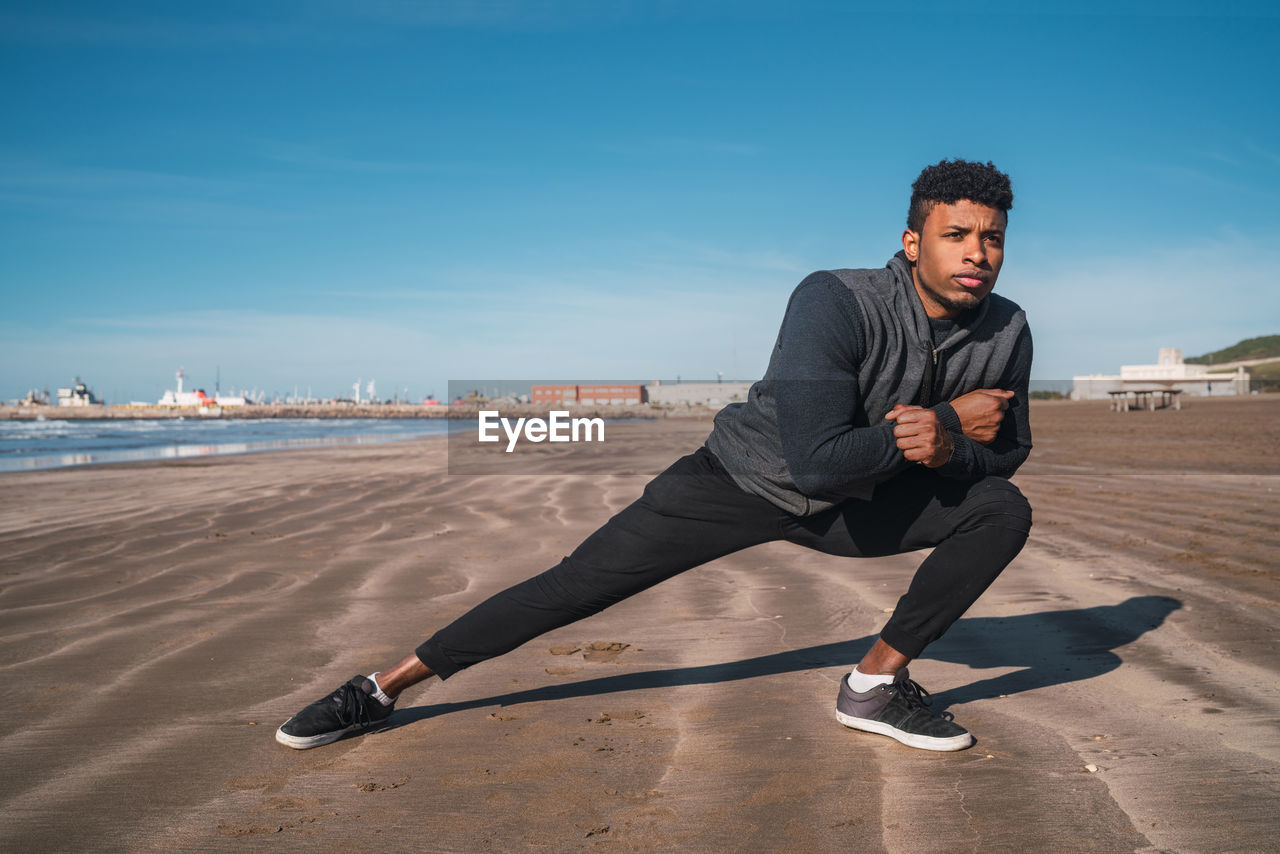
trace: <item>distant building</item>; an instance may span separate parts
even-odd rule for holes
[[[752,382],[733,382],[713,383],[707,382],[664,384],[657,380],[654,383],[645,387],[649,402],[668,405],[705,406],[719,407],[733,402],[746,401]]]
[[[656,380],[652,384],[532,385],[532,403],[545,406],[575,404],[584,405],[625,405],[660,404],[668,406],[702,406],[719,407],[729,403],[746,401],[752,382],[698,382],[666,384]]]
[[[578,385],[577,390],[578,403],[582,405],[639,405],[646,402],[644,385]]]
[[[532,385],[532,400],[534,404],[546,404],[577,403],[577,385]]]
[[[639,405],[646,402],[645,387],[638,384],[596,384],[592,385],[533,385],[532,390],[532,403],[537,404],[571,404],[605,406],[603,405]]]
[[[57,405],[65,407],[82,407],[96,405],[102,403],[92,393],[78,376],[73,387],[59,388],[57,392]]]
[[[1184,363],[1180,349],[1164,347],[1158,351],[1157,363],[1153,365],[1122,365],[1119,375],[1104,375],[1098,374],[1073,377],[1072,400],[1108,398],[1110,392],[1129,390],[1178,390],[1186,394],[1195,396],[1248,394],[1249,388],[1249,376],[1242,366],[1231,372],[1211,373],[1209,366]]]

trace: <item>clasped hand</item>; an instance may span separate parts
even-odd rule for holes
[[[935,411],[920,406],[898,404],[884,418],[895,422],[894,431],[897,446],[908,460],[933,468],[941,466],[949,460],[954,449],[954,443],[950,434],[941,424]],[[984,445],[994,440],[1014,392],[1000,389],[977,389],[950,402],[959,417],[963,435]]]

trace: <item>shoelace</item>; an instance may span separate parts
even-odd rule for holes
[[[930,693],[915,681],[909,678],[891,683],[909,707],[927,707],[932,705],[932,699]]]
[[[374,722],[367,704],[373,698],[366,694],[355,686],[349,683],[342,685],[338,692],[341,696],[338,714],[340,722],[347,726],[358,724],[363,728],[369,728]]]
[[[954,720],[954,715],[949,712],[935,712],[928,708],[932,705],[932,695],[918,683],[909,678],[891,684],[898,694],[909,708],[925,710],[927,714],[940,719],[950,721]]]

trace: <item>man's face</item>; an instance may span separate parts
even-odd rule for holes
[[[961,312],[978,305],[993,289],[1003,261],[1003,249],[1006,215],[999,210],[966,200],[951,204],[937,204],[930,210],[920,234],[907,228],[902,237],[905,254],[913,264],[913,277],[916,290],[930,318],[953,318]]]

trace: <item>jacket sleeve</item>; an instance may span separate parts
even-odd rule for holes
[[[1033,351],[1030,329],[1024,327],[1014,347],[1014,351],[1000,387],[1013,390],[1015,394],[993,441],[986,446],[963,435],[959,418],[949,403],[934,407],[939,413],[941,423],[952,435],[955,450],[947,463],[936,470],[944,476],[959,479],[976,479],[989,475],[1010,478],[1027,458],[1032,447],[1028,408],[1028,390]]]
[[[854,483],[864,487],[868,480],[880,480],[909,465],[896,446],[891,422],[867,426],[854,426],[863,405],[858,379],[858,366],[865,350],[857,301],[836,277],[828,273],[815,273],[804,280],[793,294],[783,319],[777,345],[775,393],[777,422],[786,466],[797,488],[806,495],[835,497],[847,493]]]

